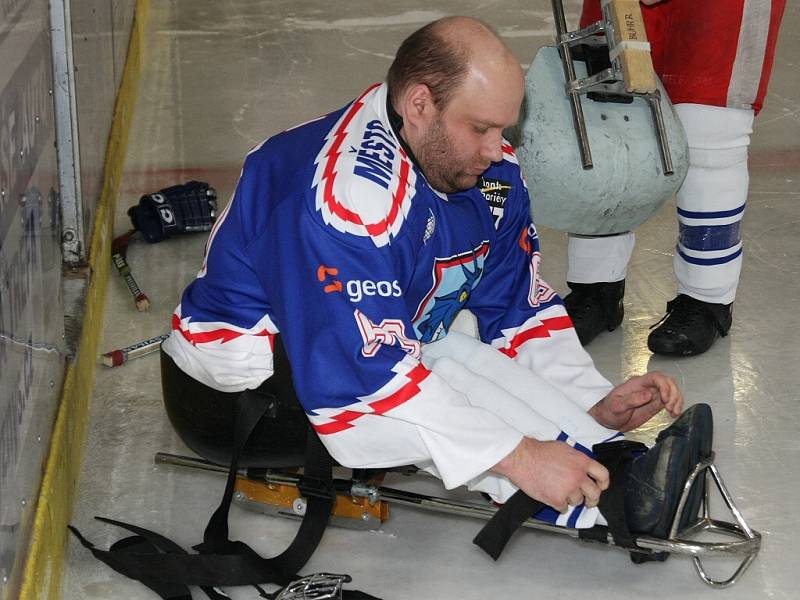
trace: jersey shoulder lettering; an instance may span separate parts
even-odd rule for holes
[[[410,160],[395,137],[386,115],[386,84],[371,87],[346,108],[326,136],[324,145],[315,159],[315,170],[312,184],[315,188],[315,206],[325,224],[339,231],[362,237],[369,237],[377,247],[385,246],[398,234],[410,209],[416,186],[416,173]]]

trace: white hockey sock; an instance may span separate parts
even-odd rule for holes
[[[625,279],[628,265],[634,248],[635,236],[631,231],[620,235],[597,237],[591,237],[570,235],[568,243],[568,270],[566,280],[573,283],[616,282]]]
[[[744,213],[748,190],[747,150],[753,121],[753,111],[693,104],[680,104],[675,107],[685,127],[690,150],[690,165],[686,178],[677,195],[677,207],[679,226],[679,237],[673,263],[678,284],[678,292],[707,302],[727,304],[734,300],[742,262],[741,220]]]

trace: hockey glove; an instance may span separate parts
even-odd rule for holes
[[[184,184],[172,186],[155,193],[143,195],[137,205],[130,208],[128,213],[135,229],[141,231],[146,241],[150,243],[159,242],[175,234],[202,231],[209,231],[212,227],[217,215],[216,191],[205,182],[191,181]]]

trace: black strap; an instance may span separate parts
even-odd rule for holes
[[[578,530],[578,538],[584,541],[591,542],[596,542],[606,544],[608,544],[608,539],[609,527],[601,525],[596,525],[590,528],[583,528]]]
[[[137,554],[158,554],[158,547],[150,543],[143,536],[133,536],[124,538],[113,544],[108,551],[96,549],[92,543],[82,536],[76,528],[68,526],[70,530],[85,548],[90,550],[95,557],[115,570],[122,572],[116,565],[119,559],[124,559],[124,553]],[[156,571],[142,573],[141,577],[136,577],[141,583],[153,591],[161,598],[169,600],[191,600],[191,593],[186,585],[163,581],[155,577]],[[225,596],[208,596],[215,600],[221,599]],[[177,552],[186,553],[182,548],[177,547]],[[212,593],[217,593],[212,589]]]
[[[219,586],[252,585],[258,583],[274,583],[285,585],[297,578],[297,572],[305,565],[321,539],[330,516],[335,496],[332,479],[333,461],[314,431],[309,428],[304,474],[300,489],[307,499],[307,509],[295,538],[285,552],[273,558],[264,559],[244,543],[228,540],[228,515],[241,453],[256,424],[268,408],[264,397],[248,390],[238,396],[233,450],[226,488],[220,504],[210,519],[205,531],[203,543],[194,548],[201,554],[188,554],[181,547],[160,535],[142,528],[109,519],[99,519],[129,530],[137,535],[119,542],[106,551],[97,549],[74,528],[69,529],[100,560],[118,572],[140,581],[166,600],[183,600],[191,598],[187,585],[199,585],[214,600],[228,597],[213,588]]]
[[[241,454],[256,425],[266,411],[267,407],[266,398],[249,390],[237,395],[236,404],[233,447],[226,485],[220,504],[212,515],[204,532],[204,543],[194,548],[203,553],[210,553],[220,546],[224,546],[228,539],[229,534],[228,525],[228,516],[233,494]],[[210,552],[203,552],[202,547]]]
[[[625,512],[625,485],[627,469],[636,452],[644,452],[648,448],[642,443],[625,440],[595,444],[592,449],[596,459],[609,471],[610,479],[609,488],[602,493],[598,505],[608,524],[608,530],[613,536],[615,545],[631,548],[637,548],[635,540],[628,527]]]
[[[519,489],[506,503],[501,506],[493,516],[473,539],[473,543],[477,545],[494,559],[498,559],[507,543],[513,534],[526,520],[545,507],[545,504],[531,498]]]
[[[611,531],[615,544],[628,548],[637,548],[634,537],[628,528],[624,509],[625,477],[628,465],[633,458],[636,452],[646,451],[647,447],[637,442],[624,440],[594,445],[593,450],[596,459],[608,469],[610,476],[610,487],[600,496],[599,509],[608,522],[608,527],[598,527],[579,531],[579,537],[586,540],[597,541],[607,541],[607,533]],[[477,545],[494,559],[498,559],[511,536],[526,520],[545,507],[546,505],[527,496],[520,490],[507,501],[481,530],[472,542]]]

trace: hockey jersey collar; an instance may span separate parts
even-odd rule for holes
[[[394,108],[388,92],[388,87],[384,82],[383,86],[386,94],[386,107],[387,119],[395,137],[409,158],[417,169],[422,172],[421,167],[410,147],[400,133],[404,125],[403,118]]]

